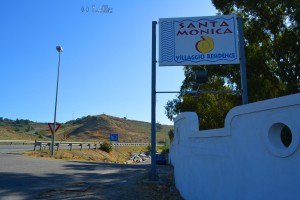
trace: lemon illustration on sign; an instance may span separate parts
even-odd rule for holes
[[[213,50],[214,48],[214,42],[212,38],[208,36],[201,36],[202,40],[198,41],[195,46],[196,46],[197,51],[199,51],[201,53],[207,53]]]

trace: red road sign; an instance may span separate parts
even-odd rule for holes
[[[52,134],[54,133],[54,130],[53,132],[54,128],[54,123],[48,123],[48,125]],[[56,123],[55,132],[57,131],[61,125],[60,123]]]

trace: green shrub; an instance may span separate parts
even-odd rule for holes
[[[163,146],[159,146],[158,148],[160,149],[162,155],[163,154],[165,155],[169,153],[169,146],[165,146],[167,145]]]
[[[106,152],[109,153],[111,152],[113,148],[112,144],[108,142],[103,142],[105,143],[101,144],[100,149],[101,150]]]
[[[168,133],[170,141],[172,142],[174,138],[174,130],[172,129],[170,129]]]

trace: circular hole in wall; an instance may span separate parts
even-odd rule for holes
[[[291,131],[289,127],[285,125],[281,130],[281,135],[280,133],[281,140],[283,144],[286,148],[290,146],[292,141],[292,135]]]
[[[284,149],[289,147],[292,141],[292,133],[289,127],[286,125],[282,123],[276,123],[272,125],[269,131],[269,139],[274,148],[280,149]]]
[[[265,141],[265,144],[269,151],[274,155],[280,157],[287,157],[292,155],[298,148],[300,144],[300,126],[287,117],[279,116],[281,117],[275,117],[266,122],[263,140]]]

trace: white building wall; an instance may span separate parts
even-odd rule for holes
[[[231,110],[227,115],[224,128],[211,130],[199,131],[198,118],[197,113],[188,112],[180,114],[175,120],[174,135],[174,140],[171,145],[170,150],[170,161],[174,167],[176,185],[182,196],[186,199],[216,200],[223,199],[237,200],[296,199],[300,199],[300,151],[299,147],[300,137],[300,94],[296,94],[279,98],[254,103],[236,107]],[[280,138],[281,131],[284,124],[288,126],[292,133],[292,143],[287,147],[284,146]]]

